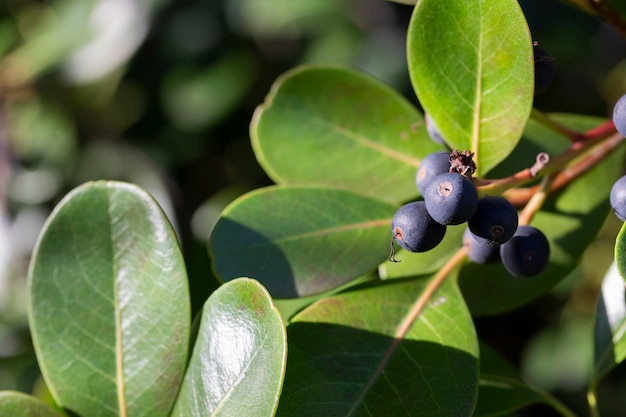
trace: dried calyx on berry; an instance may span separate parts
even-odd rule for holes
[[[476,170],[476,164],[473,159],[474,153],[468,150],[461,151],[459,150],[455,150],[450,153],[449,162],[450,160],[450,172],[456,172],[461,174],[469,179],[471,179]]]

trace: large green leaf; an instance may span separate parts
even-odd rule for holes
[[[35,397],[18,392],[12,391],[0,391],[0,415],[10,417],[62,417],[53,408],[36,398]]]
[[[496,352],[482,342],[480,348],[480,374],[478,400],[474,417],[489,417],[505,415],[509,415],[513,412],[531,404],[544,401],[544,394],[528,386],[521,378],[517,370]]]
[[[277,80],[265,102],[257,109],[250,127],[253,148],[260,163],[272,179],[278,183],[324,185],[343,188],[389,202],[400,203],[417,195],[414,180],[421,158],[440,148],[427,135],[421,114],[398,93],[373,78],[352,70],[333,68],[301,67],[287,73]]]
[[[285,329],[279,313],[266,290],[257,282],[251,279],[239,278],[223,285],[212,294],[204,305],[198,335],[185,377],[173,412],[172,417],[222,416],[247,417],[274,416],[283,380],[287,350]]]
[[[539,228],[546,234],[551,246],[550,262],[545,271],[536,277],[528,278],[515,278],[508,274],[502,265],[484,265],[468,264],[460,271],[460,287],[473,314],[495,314],[513,309],[544,293],[570,273],[576,266],[585,249],[592,243],[605,220],[609,209],[608,198],[612,184],[621,176],[624,151],[622,147],[615,151],[599,164],[570,184],[566,189],[551,196],[546,202],[541,211],[536,214],[531,224]],[[522,141],[511,156],[504,161],[494,172],[513,174],[520,167],[529,167],[534,162],[537,152],[549,149],[554,156],[566,149],[571,144],[569,140],[532,121]],[[567,125],[580,130],[589,129],[601,123],[603,119],[578,115],[552,115],[555,119]]]
[[[209,242],[209,247],[216,275],[226,281],[242,276],[248,276],[259,280],[275,298],[291,298],[319,293],[335,288],[372,270],[388,256],[391,237],[390,224],[396,208],[386,203],[344,190],[314,187],[288,186],[272,186],[248,193],[231,203],[223,212],[214,229]]]
[[[445,283],[432,294],[425,290],[430,283],[428,279],[414,280],[399,280],[376,285],[367,285],[318,301],[293,318],[287,329],[289,348],[287,372],[278,412],[278,416],[440,416],[471,416],[475,404],[478,380],[478,346],[472,320],[454,280],[451,275]]]
[[[626,292],[623,281],[618,273],[614,263],[604,278],[596,310],[594,333],[594,373],[593,377],[596,382],[606,375],[617,365],[626,359]]]
[[[99,181],[78,186],[62,200],[50,216],[35,249],[29,275],[29,316],[32,335],[40,367],[52,394],[59,405],[85,416],[168,416],[185,369],[190,322],[190,309],[186,272],[176,238],[167,219],[155,201],[144,191],[133,185],[123,183]]]
[[[517,0],[477,0],[457,1],[421,0],[417,3],[408,31],[408,60],[411,79],[421,104],[433,120],[448,143],[459,149],[469,149],[474,152],[479,174],[483,176],[512,151],[522,134],[532,106],[534,88],[532,43],[528,27]]]

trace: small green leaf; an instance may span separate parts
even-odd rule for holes
[[[291,298],[316,294],[338,287],[372,270],[388,256],[391,237],[390,224],[396,208],[386,203],[343,190],[314,187],[284,186],[273,186],[247,193],[229,205],[223,212],[214,229],[209,242],[209,249],[214,262],[214,270],[219,278],[226,281],[242,276],[252,277],[260,281],[275,298]]]
[[[621,228],[616,239],[615,248],[615,257],[616,267],[619,274],[626,284],[626,223],[624,223]]]
[[[255,279],[239,278],[221,286],[209,297],[204,306],[197,339],[172,417],[222,416],[253,417],[274,416],[276,409],[282,385],[287,351],[285,328],[279,313],[266,290]]]
[[[186,271],[176,238],[167,219],[155,201],[144,191],[133,185],[123,183],[99,181],[82,185],[68,194],[53,211],[45,226],[35,249],[29,275],[29,318],[34,345],[43,375],[57,403],[84,416],[167,416],[173,404],[186,364],[190,322],[190,310]]]
[[[608,199],[611,186],[622,174],[622,165],[624,158],[624,148],[620,147],[600,163],[568,185],[565,189],[550,196],[542,208],[535,216],[531,224],[544,232],[549,240],[551,248],[550,261],[545,271],[538,276],[522,279],[511,276],[502,265],[480,265],[469,263],[462,268],[459,279],[460,287],[473,314],[496,314],[516,308],[546,292],[570,273],[578,264],[580,257],[589,245],[593,242],[609,211]],[[502,162],[502,166],[494,170],[503,175],[511,175],[521,166],[528,167],[533,164],[537,153],[546,150],[551,151],[551,155],[556,155],[567,148],[571,141],[530,120],[524,138],[511,156]],[[556,120],[566,125],[581,131],[597,126],[605,119],[579,115],[550,115]]]
[[[477,0],[459,1],[419,0],[409,26],[407,43],[409,69],[413,86],[424,109],[431,117],[448,143],[458,149],[468,149],[474,152],[479,175],[483,176],[511,152],[520,138],[531,111],[534,90],[532,41],[524,15],[516,0]]]
[[[604,278],[596,310],[594,333],[594,380],[598,381],[611,371],[614,367],[626,359],[626,292],[623,281],[620,277],[614,263]]]
[[[489,417],[509,415],[513,412],[531,404],[545,401],[544,394],[529,387],[521,378],[516,369],[490,347],[481,342],[480,347],[480,374],[478,400],[474,417]]]
[[[0,391],[0,415],[9,417],[61,417],[61,414],[57,413],[53,408],[32,396],[18,392],[12,391]]]
[[[296,316],[288,327],[289,355],[284,387],[277,415],[282,416],[440,416],[471,416],[475,405],[478,379],[478,346],[472,320],[452,275],[433,294],[427,290],[430,280],[398,280],[376,285],[368,285],[320,300]]]
[[[356,71],[334,68],[301,67],[287,73],[277,80],[265,103],[258,107],[251,124],[250,131],[253,147],[258,160],[270,177],[277,183],[322,185],[341,188],[393,203],[399,203],[417,196],[414,180],[421,158],[441,147],[428,138],[421,114],[402,96],[377,80]]]

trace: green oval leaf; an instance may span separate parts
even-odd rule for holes
[[[366,286],[320,300],[293,318],[287,329],[290,350],[284,388],[277,415],[284,416],[470,416],[474,408],[478,381],[478,346],[472,320],[452,275],[432,295],[427,289],[430,281],[426,279],[387,282],[383,285]]]
[[[291,298],[319,293],[335,288],[374,269],[389,253],[389,243],[391,239],[390,224],[396,208],[386,203],[343,190],[313,187],[275,186],[253,191],[237,199],[224,210],[213,231],[209,243],[209,249],[214,262],[213,266],[217,276],[226,281],[242,276],[252,277],[260,281],[275,298]]]
[[[594,333],[594,380],[598,381],[607,374],[617,365],[626,359],[626,290],[623,282],[614,263],[604,278],[596,310]]]
[[[19,417],[60,417],[62,416],[51,407],[33,396],[13,391],[0,391],[0,415],[4,416]]]
[[[432,118],[447,142],[458,149],[468,149],[474,152],[479,174],[483,176],[511,152],[520,138],[531,111],[534,91],[532,42],[525,18],[517,0],[482,0],[460,1],[420,0],[417,4],[409,26],[407,43],[409,71],[414,88],[424,109]]]
[[[67,195],[54,210],[47,222],[36,246],[29,274],[29,317],[32,336],[40,367],[52,394],[59,405],[85,416],[132,416],[136,415],[167,416],[173,404],[185,367],[190,324],[190,310],[186,271],[176,238],[167,219],[157,204],[146,192],[131,184],[100,181],[79,186]]]
[[[516,308],[546,292],[570,273],[576,266],[585,249],[592,243],[606,218],[609,208],[608,198],[612,184],[622,175],[622,165],[624,158],[624,148],[620,147],[600,163],[570,184],[567,188],[551,196],[530,223],[545,233],[551,245],[551,255],[549,264],[544,272],[532,278],[513,278],[500,264],[492,265],[478,265],[471,263],[464,266],[460,272],[459,281],[464,296],[473,314],[496,314]],[[511,166],[506,175],[512,175],[519,164],[531,166],[537,153],[544,150],[552,151],[552,156],[568,148],[570,141],[531,120],[525,135],[513,154],[501,164],[505,167],[494,170],[504,173],[506,166]],[[585,130],[596,126],[605,120],[599,118],[577,115],[551,115],[554,119],[566,125],[579,130]],[[514,162],[515,158],[527,162]]]
[[[373,78],[352,70],[334,68],[300,67],[285,74],[277,80],[266,100],[255,112],[250,129],[253,147],[258,160],[270,177],[277,183],[322,185],[341,188],[393,203],[399,203],[417,196],[414,178],[422,157],[441,148],[428,138],[421,114],[398,93]]]
[[[615,249],[615,261],[617,270],[619,274],[626,284],[626,223],[624,223],[621,228],[616,238]]]
[[[211,295],[204,305],[198,335],[185,377],[173,412],[172,417],[220,416],[257,417],[274,416],[282,386],[287,350],[285,329],[280,315],[266,290],[256,280],[240,278],[223,285]]]

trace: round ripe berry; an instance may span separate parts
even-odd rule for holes
[[[405,249],[412,252],[424,252],[433,248],[439,244],[445,235],[446,227],[434,221],[428,214],[423,201],[416,201],[404,205],[398,209],[393,218],[391,229],[393,237],[400,246]]]
[[[549,55],[543,48],[539,47],[537,42],[533,43],[534,56],[535,78],[535,95],[545,91],[552,81],[554,76],[554,58]]]
[[[623,176],[614,183],[611,190],[610,195],[610,203],[613,210],[616,216],[622,221],[626,221],[626,176]]]
[[[466,221],[474,215],[478,205],[478,193],[472,181],[466,177],[456,172],[451,172],[438,175],[427,185],[424,196],[426,207],[431,217],[439,223],[446,225],[455,225],[460,224]]]
[[[466,228],[463,237],[463,244],[466,249],[469,259],[473,262],[479,264],[496,263],[500,261],[500,248],[497,246],[485,246],[479,243],[468,227]]]
[[[448,146],[431,117],[425,112],[424,116],[426,127],[430,137],[434,142],[447,146]]]
[[[538,229],[531,226],[525,225],[519,226],[513,237],[507,242],[500,246],[500,256],[503,264],[509,273],[516,277],[531,277],[539,274],[544,270],[548,263],[550,254],[550,245],[545,235]]]
[[[477,209],[475,213],[468,221],[469,228],[476,238],[482,245],[489,246],[494,246],[502,244],[509,240],[514,234],[518,225],[518,214],[516,208],[506,198],[499,196],[486,196],[479,200]]]
[[[450,153],[448,152],[433,152],[425,157],[420,164],[416,176],[416,186],[422,196],[424,194],[427,184],[438,175],[450,171],[450,159],[449,161]]]
[[[616,103],[613,110],[613,121],[617,130],[619,131],[621,135],[626,136],[626,95],[623,95]]]

